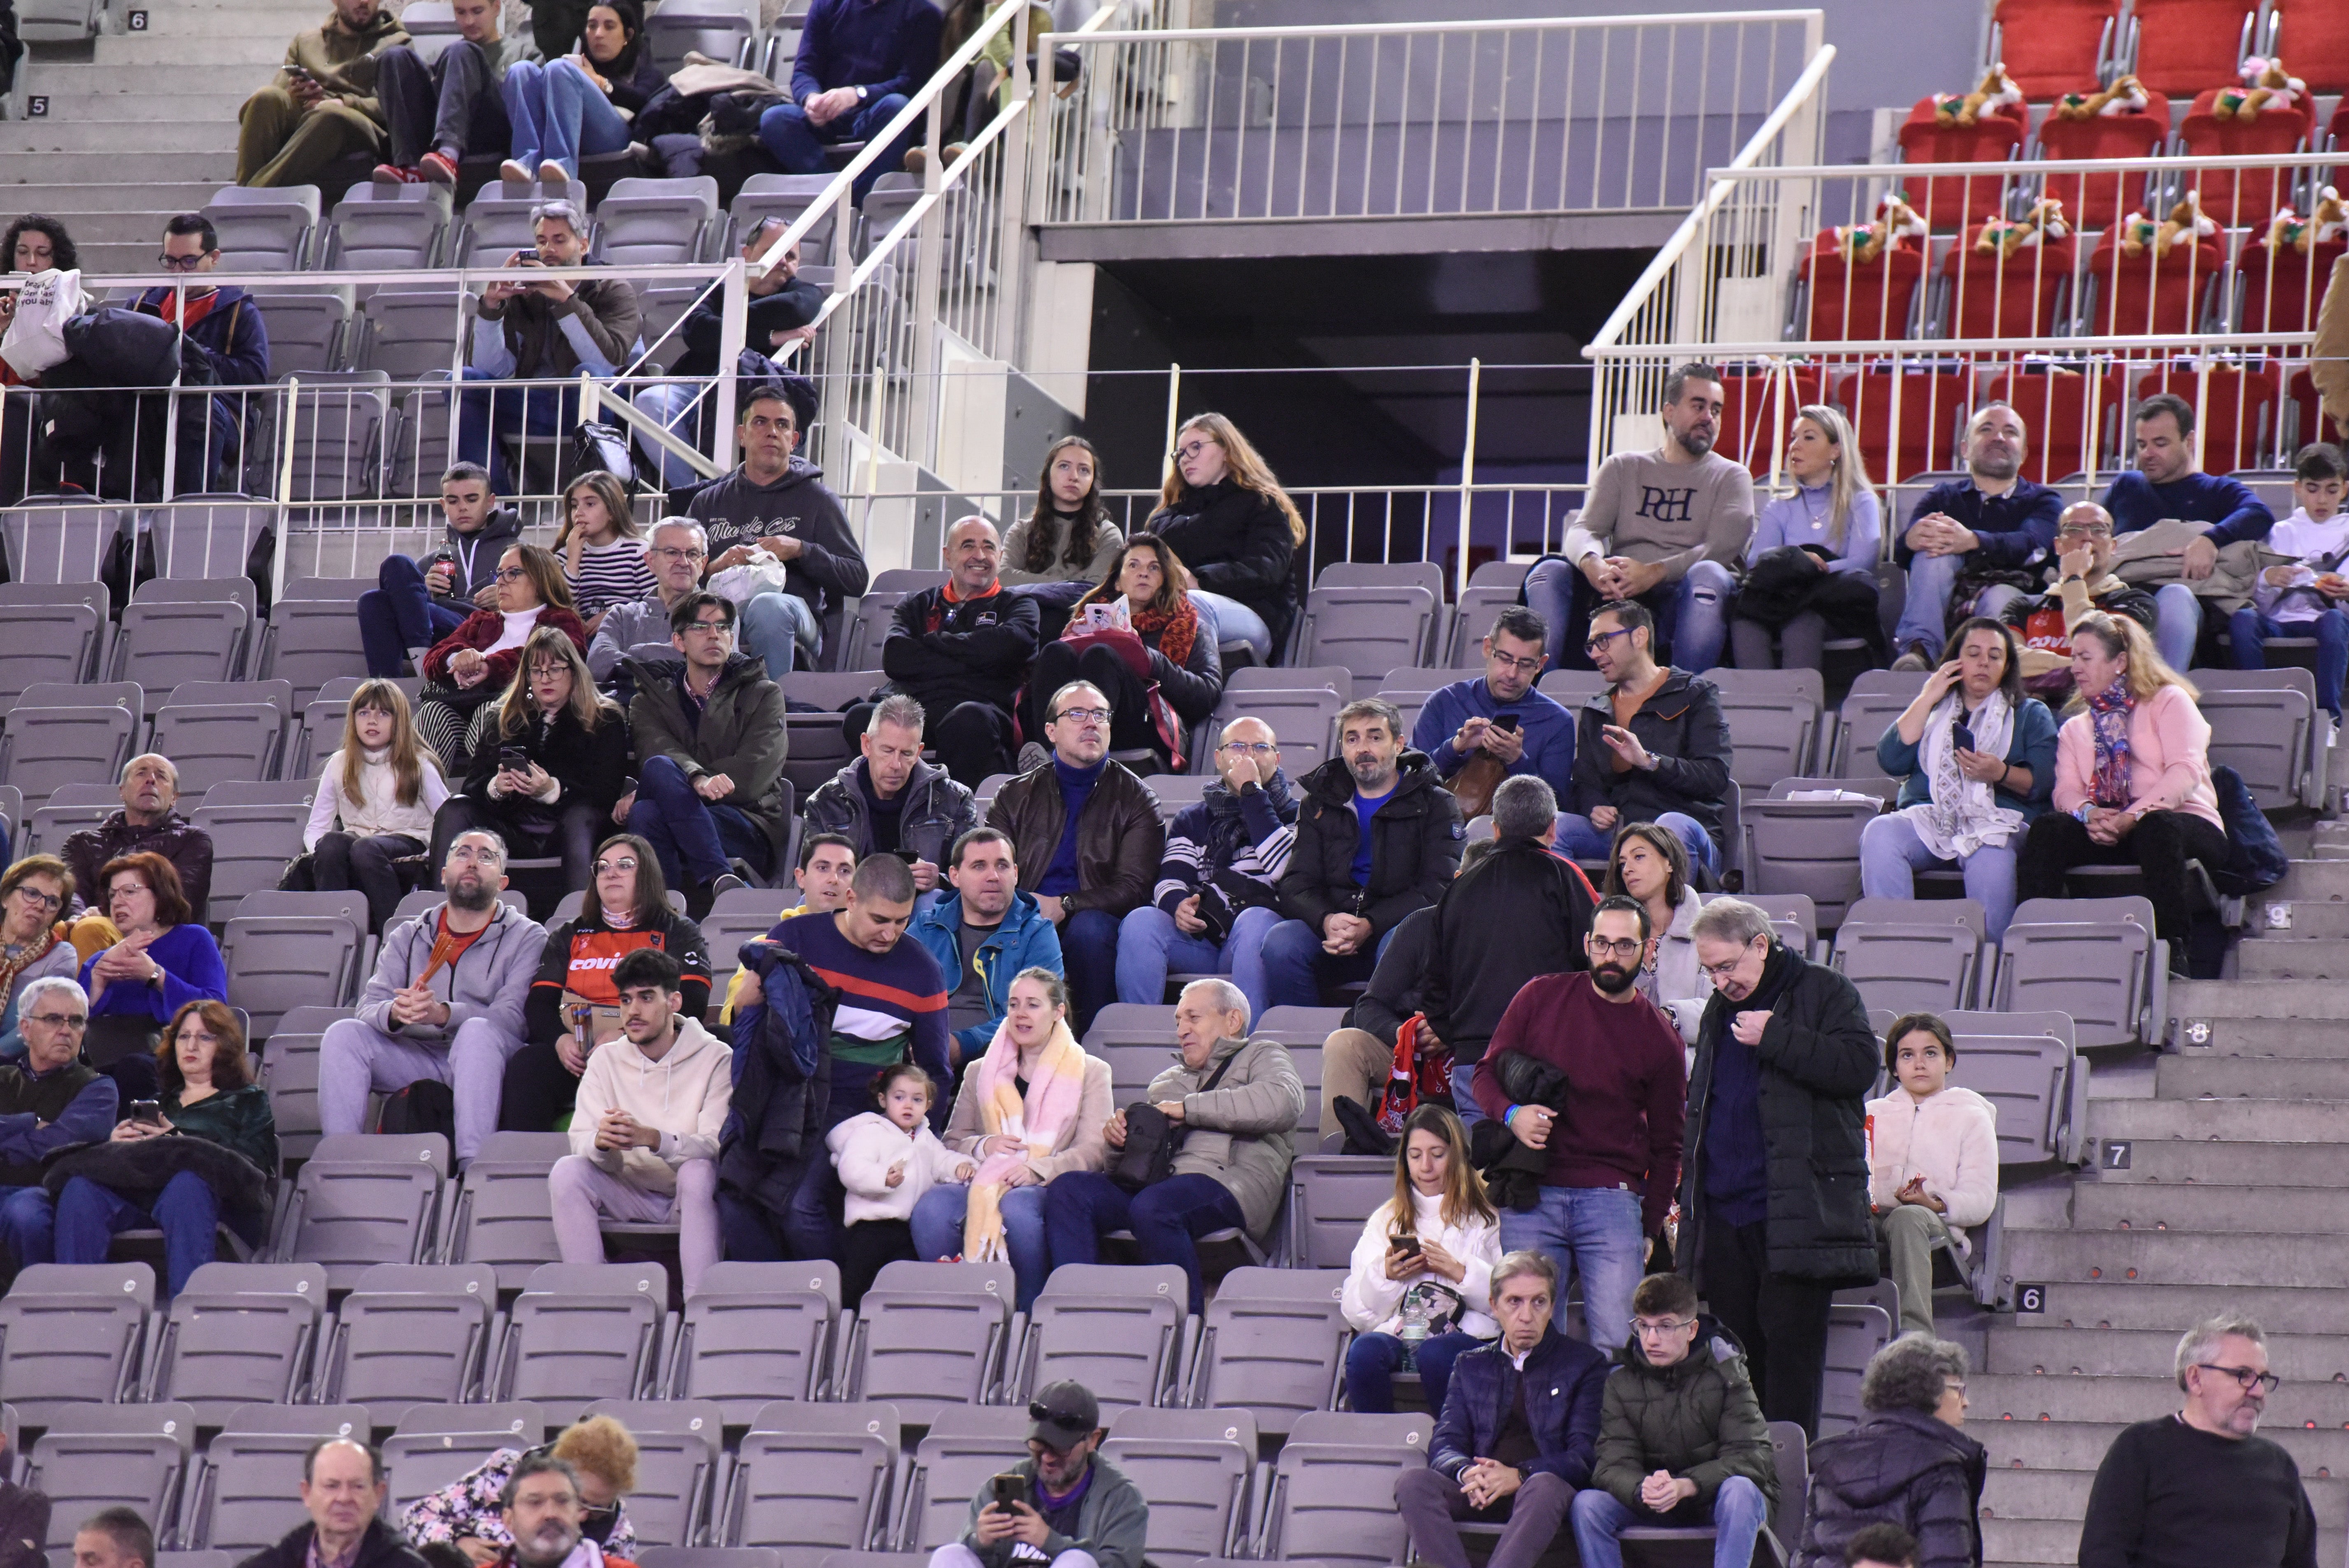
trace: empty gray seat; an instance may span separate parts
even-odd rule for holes
[[[82,1264],[35,1264],[22,1269],[0,1304],[0,1388],[5,1388],[8,1404],[28,1424],[47,1426],[80,1405],[125,1402],[138,1397],[137,1377],[145,1351],[155,1293],[155,1274],[145,1263]]]
[[[453,1405],[476,1396],[484,1370],[497,1309],[497,1275],[489,1265],[380,1264],[364,1269],[337,1310],[316,1377],[316,1388],[323,1401],[383,1407],[417,1400]]]
[[[1330,1564],[1377,1568],[1403,1560],[1407,1534],[1393,1502],[1394,1480],[1401,1471],[1425,1466],[1433,1418],[1362,1416],[1350,1413],[1309,1412],[1300,1416],[1275,1466],[1257,1557],[1278,1559],[1311,1553],[1314,1560]]]
[[[507,1329],[499,1346],[493,1390],[497,1398],[539,1401],[558,1419],[568,1419],[600,1399],[648,1398],[657,1391],[667,1291],[667,1272],[658,1264],[567,1264],[554,1262],[536,1268],[511,1310]]]
[[[315,185],[264,188],[225,187],[217,191],[202,211],[219,234],[222,271],[240,273],[298,271],[308,264],[311,241],[319,222],[321,191]]]
[[[1810,669],[1752,670],[1720,667],[1707,673],[1718,691],[1721,708],[1733,742],[1732,776],[1746,791],[1766,790],[1779,779],[1807,773],[1824,698],[1823,676]]]
[[[1821,927],[1830,930],[1839,923],[1843,911],[1859,896],[1858,841],[1863,830],[1883,809],[1885,795],[1869,793],[1855,781],[1790,779],[1778,781],[1767,799],[1744,801],[1740,813],[1744,842],[1743,863],[1747,889],[1764,892],[1802,892],[1812,898]],[[1868,798],[1856,800],[1801,800],[1786,799],[1788,792],[1839,789]]]
[[[1883,733],[1913,699],[1930,677],[1930,672],[1865,671],[1856,676],[1826,739],[1822,771],[1832,777],[1871,778],[1882,776],[1876,759],[1876,747]]]
[[[1575,669],[1555,669],[1543,674],[1536,688],[1571,710],[1578,709],[1592,697],[1608,690],[1605,680],[1594,671]]]
[[[126,514],[113,507],[84,504],[47,504],[30,499],[24,506],[0,513],[0,542],[5,542],[11,583],[57,584],[98,582],[108,553],[123,530]]]
[[[1832,964],[1850,979],[1870,1008],[1883,1008],[1897,1014],[1925,1010],[1942,1014],[1973,1006],[1983,955],[1984,915],[1981,905],[1971,900],[1903,900],[1863,898],[1849,906],[1837,931]]]
[[[1088,1054],[1106,1060],[1112,1068],[1113,1102],[1121,1106],[1132,1103],[1156,1076],[1178,1059],[1172,1006],[1156,1005],[1112,1003],[1099,1010],[1082,1042]]]
[[[682,67],[689,51],[722,63],[734,63],[743,46],[760,26],[760,8],[755,0],[666,0],[660,9],[646,20],[646,45],[665,77]]]
[[[850,1400],[886,1400],[911,1418],[926,1422],[946,1405],[990,1403],[1003,1371],[1014,1301],[1014,1279],[1009,1264],[898,1262],[885,1266],[864,1299],[845,1367],[846,1396]]]
[[[247,1553],[272,1544],[308,1519],[298,1494],[306,1452],[319,1439],[347,1438],[363,1444],[370,1440],[368,1412],[360,1407],[254,1403],[232,1409],[198,1464],[191,1501],[183,1516],[182,1537],[191,1547]]]
[[[670,1398],[717,1401],[730,1423],[744,1423],[774,1400],[817,1400],[827,1398],[840,1304],[839,1267],[829,1259],[802,1263],[724,1262],[714,1265],[685,1303]]]
[[[1481,669],[1484,662],[1482,644],[1502,610],[1518,603],[1519,590],[1514,588],[1472,585],[1461,593],[1449,630],[1448,658],[1454,671]]]
[[[1356,682],[1376,682],[1391,669],[1415,665],[1429,653],[1438,596],[1420,585],[1392,584],[1378,586],[1316,587],[1306,601],[1298,646],[1298,663],[1343,665]]]
[[[276,771],[284,729],[283,717],[273,708],[260,705],[209,705],[198,707],[167,706],[156,713],[149,745],[173,759],[182,794],[199,797],[219,783],[269,780]]]
[[[242,577],[246,573],[260,538],[274,528],[279,510],[274,501],[235,492],[186,494],[145,514],[145,525],[155,553],[158,573],[173,579],[192,580]]]
[[[345,271],[425,270],[439,264],[454,209],[451,191],[433,184],[385,186],[364,182],[354,185],[332,209],[326,237],[329,268]]]
[[[386,1516],[397,1520],[413,1503],[464,1477],[502,1449],[527,1449],[543,1442],[546,1428],[545,1413],[533,1402],[455,1405],[415,1404],[400,1413],[394,1435],[381,1446],[387,1472]]]
[[[284,1014],[298,1005],[340,1006],[357,999],[359,965],[367,933],[367,912],[363,895],[348,892],[283,892],[273,889],[247,894],[224,927],[220,944],[230,993],[253,1018],[255,1032],[265,1038]]]
[[[2140,895],[2116,899],[2025,900],[2004,934],[1992,1006],[1999,1011],[2061,1012],[2073,1018],[2079,1046],[2090,1047],[2150,1042],[2168,1021],[2157,1003],[2167,975],[2167,945],[2155,938],[2151,903]]]
[[[869,587],[847,624],[837,661],[832,667],[842,672],[880,668],[880,646],[885,639],[897,603],[906,596],[906,591],[886,591]]]
[[[1069,1378],[1081,1383],[1093,1392],[1106,1418],[1128,1407],[1172,1402],[1180,1377],[1187,1295],[1186,1278],[1176,1265],[1132,1266],[1071,1264],[1054,1269],[1033,1305],[1005,1397],[1021,1405],[1042,1387]]]
[[[62,1411],[33,1448],[24,1484],[47,1495],[51,1505],[47,1546],[54,1561],[69,1561],[70,1546],[80,1522],[106,1507],[129,1506],[144,1519],[169,1522],[175,1517],[195,1438],[196,1413],[187,1405],[164,1403],[119,1406],[83,1406]]]
[[[92,705],[67,707],[36,707],[20,705],[7,715],[5,732],[0,732],[0,776],[22,792],[28,807],[36,810],[60,784],[118,776],[129,753],[137,724],[136,715],[122,707]]]
[[[1859,1397],[1859,1383],[1868,1362],[1892,1337],[1893,1325],[1879,1306],[1838,1303],[1831,1306],[1818,1422],[1821,1438],[1849,1430],[1865,1418]]]
[[[1339,1305],[1345,1272],[1247,1268],[1236,1269],[1225,1277],[1206,1311],[1189,1382],[1189,1405],[1195,1408],[1231,1405],[1250,1408],[1264,1432],[1286,1434],[1302,1412],[1330,1409],[1338,1388],[1343,1346],[1350,1334]]]
[[[395,381],[415,381],[436,370],[454,376],[462,363],[462,346],[471,318],[471,296],[456,291],[377,293],[366,301],[363,311],[367,329],[355,368],[383,370]]]
[[[554,1235],[547,1176],[554,1161],[570,1153],[568,1134],[500,1131],[489,1134],[464,1172],[451,1222],[448,1262],[487,1264],[496,1269],[501,1290],[521,1290],[538,1267],[561,1258]]]
[[[337,368],[347,346],[354,308],[354,291],[349,287],[312,287],[306,289],[256,291],[267,324],[270,368],[275,377],[326,372]]]
[[[788,1401],[762,1409],[738,1449],[718,1538],[722,1545],[779,1548],[786,1568],[813,1568],[831,1552],[872,1550],[883,1544],[900,1449],[900,1422],[896,1408],[885,1403],[815,1404]]]
[[[338,676],[367,676],[365,650],[359,637],[355,606],[357,589],[348,598],[340,601],[284,597],[273,604],[262,659],[254,673],[264,678],[281,677],[292,682],[296,707],[305,707],[323,685]]]
[[[1393,1194],[1393,1161],[1386,1157],[1336,1155],[1299,1155],[1291,1164],[1290,1241],[1296,1267],[1307,1269],[1347,1268],[1369,1216]]]
[[[280,1261],[324,1264],[331,1287],[349,1289],[367,1268],[380,1262],[424,1262],[434,1241],[434,1220],[450,1161],[447,1140],[436,1132],[412,1135],[340,1134],[322,1139],[300,1171],[289,1204],[281,1219],[274,1255]]]
[[[235,603],[183,603],[136,601],[124,609],[110,669],[110,679],[137,681],[143,686],[161,691],[182,680],[231,681],[237,676],[252,624],[250,611]],[[276,760],[274,745],[252,754],[251,766],[274,766]]]
[[[374,497],[383,493],[388,433],[391,420],[389,377],[381,368],[313,372],[301,376],[301,386],[288,394],[292,410],[292,499],[300,502],[338,501]]]
[[[534,250],[534,229],[531,214],[543,202],[556,199],[569,199],[584,210],[586,203],[585,186],[573,179],[557,185],[545,182],[503,182],[485,188],[468,203],[457,229],[453,259],[460,264],[488,266],[502,263],[508,255]]]
[[[274,891],[286,863],[303,853],[302,840],[316,780],[313,779],[273,783],[265,781],[222,781],[207,792],[202,804],[189,815],[211,837],[214,851],[209,919],[224,922],[249,893]]]
[[[1008,1471],[1029,1457],[1025,1442],[1030,1422],[1025,1408],[964,1407],[942,1409],[916,1449],[902,1510],[897,1542],[900,1551],[928,1553],[961,1539],[968,1526],[970,1500],[997,1474]]]
[[[715,178],[705,175],[686,179],[625,178],[616,181],[595,211],[601,235],[598,250],[614,265],[688,263],[703,259],[719,216],[719,188]]]
[[[712,1485],[725,1460],[723,1418],[716,1403],[656,1399],[597,1402],[588,1413],[612,1416],[629,1430],[637,1444],[636,1480],[626,1495],[629,1518],[638,1541],[651,1545],[687,1546],[700,1538],[711,1503]]]
[[[790,749],[783,769],[802,799],[856,758],[856,750],[843,736],[841,713],[845,707],[862,700],[888,679],[876,666],[865,668],[852,665],[843,671],[793,672],[789,699],[812,704],[818,712],[787,712],[784,717]],[[848,637],[856,635],[854,623]],[[880,628],[885,633],[885,616]]]
[[[1249,1410],[1231,1408],[1198,1411],[1129,1408],[1113,1421],[1101,1453],[1127,1475],[1151,1502],[1146,1548],[1150,1562],[1187,1568],[1206,1558],[1234,1556],[1244,1548],[1252,1522],[1251,1494],[1258,1449],[1256,1425]]]
[[[91,672],[107,619],[105,609],[92,604],[62,603],[47,604],[0,603],[0,707],[14,707],[23,690],[36,684],[80,681]]]
[[[315,1150],[323,1133],[317,1104],[317,1082],[321,1034],[284,1029],[280,1019],[281,1032],[269,1034],[256,1078],[268,1096],[283,1161],[306,1160]]]
[[[145,1397],[150,1401],[180,1401],[191,1407],[204,1425],[217,1425],[236,1407],[254,1402],[294,1404],[305,1391],[326,1308],[326,1275],[315,1264],[214,1263],[200,1265],[173,1301],[160,1328]]]
[[[2089,1066],[2076,1052],[2074,1020],[2060,1012],[1960,1012],[1946,1016],[1964,1067],[1963,1085],[1989,1100],[1995,1113],[2001,1164],[2028,1164],[2060,1160],[2077,1163],[2083,1157]]]
[[[2194,682],[2202,694],[2197,707],[2209,725],[2209,761],[2235,768],[2258,804],[2266,810],[2323,804],[2323,745],[2313,676],[2302,668],[2256,670],[2198,669]]]

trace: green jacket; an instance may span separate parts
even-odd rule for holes
[[[1592,1482],[1644,1518],[1649,1514],[1640,1497],[1642,1480],[1660,1469],[1696,1483],[1698,1495],[1660,1522],[1701,1525],[1708,1522],[1715,1495],[1723,1480],[1742,1474],[1775,1502],[1778,1485],[1775,1457],[1741,1349],[1733,1336],[1706,1317],[1686,1359],[1661,1369],[1648,1363],[1636,1336],[1615,1354],[1616,1365],[1605,1383]]]
[[[376,92],[376,67],[382,50],[410,41],[398,19],[389,12],[379,8],[356,34],[345,27],[338,15],[331,15],[323,26],[296,35],[287,47],[285,65],[301,67],[320,82],[332,98],[381,124],[383,117]],[[292,77],[282,68],[274,85],[290,91]]]
[[[1178,1100],[1184,1105],[1183,1140],[1173,1162],[1174,1174],[1206,1174],[1226,1186],[1240,1202],[1249,1233],[1261,1237],[1268,1231],[1288,1191],[1292,1135],[1307,1104],[1299,1076],[1287,1050],[1274,1039],[1218,1039],[1204,1069],[1195,1072],[1179,1061],[1155,1077],[1144,1095],[1152,1104]],[[1237,1057],[1212,1092],[1199,1089],[1226,1057]]]
[[[266,1174],[277,1171],[280,1154],[267,1091],[256,1083],[214,1094],[185,1107],[175,1094],[160,1101],[161,1114],[183,1135],[203,1138],[240,1153]]]
[[[1121,1470],[1095,1453],[1089,1488],[1079,1503],[1076,1537],[1051,1532],[1041,1550],[1049,1561],[1072,1550],[1091,1554],[1100,1568],[1143,1568],[1149,1510],[1138,1489]],[[976,1537],[978,1514],[994,1501],[991,1480],[971,1501],[968,1528],[961,1543],[978,1556],[985,1568],[1009,1568],[1016,1543],[1009,1540],[983,1547]],[[1021,1460],[1007,1472],[1019,1475],[1030,1482],[1029,1505],[1038,1506],[1033,1485],[1035,1460]]]
[[[733,791],[724,801],[747,814],[768,837],[777,873],[784,872],[791,818],[779,788],[788,750],[782,692],[767,676],[762,660],[735,653],[720,672],[697,726],[688,718],[678,683],[682,659],[626,661],[635,693],[628,711],[638,764],[657,756],[667,756],[691,779],[723,772],[732,780]]]

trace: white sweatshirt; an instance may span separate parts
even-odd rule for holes
[[[1866,1105],[1871,1202],[1881,1211],[1896,1206],[1898,1191],[1914,1175],[1923,1175],[1925,1190],[1946,1203],[1944,1218],[1961,1253],[1971,1253],[1965,1229],[1988,1221],[1998,1202],[1999,1160],[1994,1107],[1979,1093],[1952,1085],[1920,1102],[1902,1088]]]
[[[591,1052],[578,1088],[569,1133],[573,1150],[646,1191],[674,1194],[677,1166],[690,1159],[715,1159],[731,1097],[730,1047],[708,1033],[697,1020],[677,1015],[678,1040],[657,1063],[648,1060],[624,1034]],[[661,1132],[659,1148],[599,1151],[595,1146],[597,1128],[605,1110],[625,1109],[638,1124]]]
[[[398,833],[429,843],[435,813],[450,794],[435,757],[429,749],[421,749],[419,787],[416,804],[404,807],[397,802],[395,779],[385,750],[362,752],[359,799],[352,800],[342,793],[343,752],[338,749],[326,759],[305,831],[305,850],[314,850],[325,833],[336,830],[359,837]]]
[[[1490,1339],[1499,1333],[1498,1324],[1490,1315],[1490,1274],[1502,1257],[1497,1223],[1475,1219],[1461,1226],[1445,1225],[1441,1219],[1442,1199],[1412,1192],[1415,1212],[1414,1235],[1433,1241],[1465,1266],[1464,1277],[1457,1285],[1428,1270],[1399,1281],[1387,1278],[1384,1265],[1389,1248],[1392,1199],[1381,1203],[1370,1216],[1351,1256],[1350,1275],[1341,1291],[1341,1312],[1350,1325],[1360,1332],[1396,1333],[1404,1295],[1412,1285],[1426,1281],[1458,1292],[1468,1307],[1457,1327],[1476,1337]]]
[[[947,1149],[924,1120],[911,1134],[875,1110],[852,1118],[834,1127],[825,1139],[845,1193],[843,1219],[848,1225],[866,1220],[907,1220],[919,1198],[934,1185],[957,1181],[957,1172],[975,1161]],[[885,1184],[888,1169],[901,1161],[906,1166],[902,1181],[895,1189]]]

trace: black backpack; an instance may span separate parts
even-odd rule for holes
[[[436,1132],[454,1142],[454,1102],[451,1086],[433,1079],[419,1079],[385,1099],[378,1130],[382,1134],[405,1135]]]

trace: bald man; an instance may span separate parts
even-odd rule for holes
[[[85,960],[122,939],[97,899],[103,865],[120,856],[143,852],[160,853],[173,865],[184,893],[200,923],[205,917],[213,853],[210,836],[174,810],[178,794],[178,769],[166,757],[150,753],[134,757],[125,766],[119,784],[122,806],[96,826],[68,834],[60,853],[73,873],[78,903],[84,912],[72,926],[72,941]]]
[[[2016,631],[2023,645],[2023,670],[2034,694],[2059,704],[2069,696],[2069,631],[2092,610],[2135,620],[2151,632],[2158,620],[2158,601],[2151,593],[2123,582],[2110,571],[2115,547],[2114,520],[2100,503],[2085,500],[2072,504],[2060,514],[2054,552],[2055,562],[2049,589],[2039,595],[2013,598],[2002,608],[2002,618]]]
[[[1037,602],[1022,593],[1004,588],[999,577],[1002,548],[997,530],[982,516],[959,519],[948,530],[941,551],[949,583],[909,596],[899,603],[881,654],[889,690],[916,697],[928,717],[927,744],[956,782],[973,789],[989,775],[1013,771],[1013,708],[1039,640],[1040,615]],[[848,713],[843,728],[853,743],[862,735],[872,708],[861,704]]]
[[[299,1495],[309,1520],[270,1546],[243,1560],[238,1568],[425,1568],[424,1561],[379,1516],[386,1481],[379,1455],[371,1447],[356,1439],[336,1438],[316,1442],[305,1455]]]

